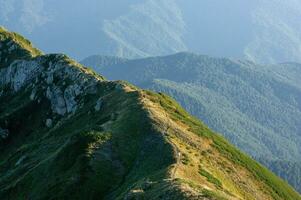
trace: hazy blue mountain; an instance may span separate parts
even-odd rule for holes
[[[175,0],[166,0],[162,1],[152,0],[148,0],[143,3],[131,7],[130,11],[126,14],[119,17],[113,20],[106,20],[103,26],[103,30],[112,42],[104,49],[105,53],[125,57],[145,57],[153,55],[162,55],[180,51],[186,50],[186,45],[184,44],[182,36],[185,29],[185,24],[182,18],[181,11]]]
[[[81,61],[86,64],[84,65],[91,66],[106,66],[118,64],[124,63],[130,60],[124,58],[111,56],[105,56],[93,55],[95,56],[90,56],[83,60]]]
[[[244,52],[247,58],[254,61],[263,62],[296,61],[300,62],[301,46],[301,27],[299,26],[301,18],[301,1],[297,0],[290,0],[286,1],[276,0],[268,1],[270,0],[260,0],[257,6],[251,14],[252,18],[253,32],[251,41],[249,41],[247,46],[245,47]]]
[[[126,13],[130,6],[131,5],[140,1],[141,0],[128,0],[124,1],[108,0],[66,0],[62,1],[58,0],[0,0],[0,24],[12,30],[22,33],[35,44],[40,47],[43,47],[44,51],[49,53],[58,52],[68,53],[73,57],[80,58],[100,52],[103,45],[109,41],[102,30],[104,19],[114,19],[119,16]]]
[[[42,0],[11,0],[5,0],[0,2],[0,23],[11,29],[22,33],[30,38],[36,45],[44,47],[46,52],[63,52],[70,53],[72,57],[82,58],[92,54],[101,53],[109,55],[116,55],[130,57],[140,57],[142,56],[168,54],[174,52],[186,50],[185,45],[182,40],[182,33],[184,30],[184,23],[182,20],[181,12],[174,0],[155,1],[151,0],[126,0],[122,1],[112,0],[93,0],[89,1],[75,0],[58,1]]]
[[[100,65],[94,64],[87,59],[82,63],[92,67],[98,72],[113,80],[126,80],[141,87],[169,94],[173,97],[187,110],[192,114],[203,120],[211,128],[223,134],[233,143],[254,157],[259,157],[271,160],[278,160],[301,161],[301,87],[298,75],[301,69],[301,65],[294,63],[289,63],[277,65],[260,65],[247,61],[241,61],[222,58],[216,58],[188,53],[180,53],[169,56],[140,59],[109,65]],[[98,56],[99,63],[103,56]],[[301,188],[295,185],[300,192]]]
[[[297,0],[256,0],[252,1],[230,0],[204,0],[200,1],[192,0],[125,0],[121,1],[115,0],[67,0],[63,1],[55,0],[1,0],[0,5],[0,24],[4,25],[27,36],[37,45],[42,47],[47,52],[65,52],[78,59],[97,54],[119,56],[131,58],[165,55],[187,50],[213,56],[244,58],[260,63],[301,62],[301,29],[299,25],[301,18],[301,3]]]

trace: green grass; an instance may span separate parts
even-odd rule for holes
[[[166,93],[174,98],[189,112],[203,121],[211,128],[221,133],[232,143],[254,158],[267,159],[287,161],[287,167],[277,168],[267,164],[274,172],[280,175],[301,192],[301,184],[294,180],[301,180],[301,175],[288,164],[292,162],[297,162],[301,160],[301,149],[300,140],[296,139],[296,135],[299,135],[300,129],[301,110],[298,104],[300,97],[300,79],[297,75],[301,73],[299,64],[290,63],[270,66],[241,61],[237,62],[230,59],[224,59],[186,53],[180,53],[174,55],[133,60],[120,62],[118,58],[106,63],[106,58],[96,57],[84,61],[95,68],[100,73],[113,80],[124,79],[133,83],[140,87]]]
[[[24,198],[37,199],[49,199],[49,197],[59,199],[94,199],[103,198],[109,194],[110,199],[123,198],[131,188],[147,179],[154,181],[163,179],[166,175],[168,167],[174,160],[171,146],[157,133],[148,117],[147,112],[139,103],[139,96],[138,92],[125,93],[122,89],[114,89],[120,87],[119,83],[105,82],[99,82],[97,95],[90,95],[82,96],[80,100],[83,105],[75,114],[67,118],[51,114],[50,106],[47,100],[43,98],[39,105],[29,100],[30,92],[21,92],[10,96],[8,95],[1,98],[4,102],[1,106],[0,125],[19,123],[18,137],[14,134],[11,141],[6,144],[5,151],[0,152],[0,175],[0,199],[20,199]],[[96,101],[103,96],[103,105],[99,113],[94,110]],[[49,117],[53,118],[54,128],[48,130],[45,126],[45,120]],[[14,166],[23,155],[25,159],[20,166]]]
[[[269,188],[269,190],[274,199],[279,199],[294,200],[301,199],[300,195],[290,186],[286,182],[279,178],[267,169],[236,148],[220,135],[215,133],[198,120],[190,115],[182,108],[171,98],[161,93],[159,94],[148,91],[146,92],[153,97],[153,101],[158,102],[170,115],[173,119],[178,120],[190,127],[191,131],[197,134],[202,137],[205,137],[213,141],[213,146],[222,154],[228,158],[234,163],[242,166],[247,169],[260,181],[264,182]]]
[[[0,27],[0,41],[13,41],[17,44],[20,45],[20,48],[29,51],[33,57],[35,57],[43,54],[42,53],[38,48],[33,47],[32,43],[21,35],[17,33],[13,32],[9,32],[9,31],[2,27]]]
[[[199,174],[207,178],[207,182],[208,181],[213,184],[218,188],[222,188],[222,183],[216,178],[208,172],[205,170],[201,168],[199,170]]]
[[[215,193],[217,192],[206,190],[207,189],[203,189],[202,192],[202,196],[210,199],[211,200],[227,200],[227,199],[219,194]]]
[[[83,78],[92,79],[98,78],[96,94],[83,94],[78,100],[79,106],[76,112],[67,116],[60,116],[52,113],[50,102],[44,97],[45,89],[41,86],[39,95],[41,102],[31,101],[29,98],[31,87],[25,88],[19,93],[6,93],[1,99],[0,112],[0,126],[10,130],[11,137],[5,144],[1,144],[0,161],[0,199],[31,199],[35,200],[58,199],[123,199],[132,189],[141,189],[149,190],[144,194],[149,197],[153,196],[161,198],[167,195],[183,196],[173,181],[167,180],[170,168],[176,161],[172,146],[162,133],[162,126],[153,121],[149,114],[149,110],[142,105],[139,91],[125,92],[121,86],[134,87],[123,82],[107,82],[99,77],[95,77],[95,72],[86,69],[64,56],[49,55],[40,57],[46,66],[51,61],[63,61],[66,67],[71,67],[82,72]],[[275,199],[279,197],[286,199],[301,199],[288,186],[248,157],[241,153],[220,136],[211,131],[199,121],[189,115],[173,100],[165,95],[148,92],[150,98],[161,105],[170,115],[172,119],[180,121],[188,125],[190,129],[201,137],[205,137],[213,140],[215,148],[232,161],[249,169],[258,179],[263,181],[272,188],[270,191]],[[32,59],[38,54],[24,38],[13,33],[8,33],[1,28],[0,33],[1,40],[6,41],[5,36],[19,44],[21,49],[11,55],[9,62],[17,58]],[[218,186],[222,184],[208,172],[200,171],[201,175],[205,176],[209,181]],[[46,118],[52,118],[54,123],[52,128],[46,128],[45,123]],[[100,111],[95,110],[96,101],[101,98],[103,103]],[[150,188],[144,188],[145,183],[149,181],[155,184]],[[62,80],[54,80],[58,87],[63,88]],[[185,160],[189,165],[189,156],[183,156]],[[66,79],[67,84],[72,84],[72,80]],[[208,193],[207,195],[217,195]]]
[[[1,49],[1,57],[0,68],[9,66],[13,61],[17,59],[21,59],[28,60],[38,56],[42,55],[43,53],[32,45],[30,41],[26,39],[22,36],[16,33],[7,31],[7,30],[1,27],[0,28],[0,41],[2,46]],[[10,51],[10,53],[8,50],[10,46],[7,45],[11,43],[10,45],[15,45],[15,49]]]

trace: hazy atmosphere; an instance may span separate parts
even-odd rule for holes
[[[103,200],[301,200],[301,0],[0,0],[0,200]]]
[[[0,0],[0,23],[10,29],[20,32],[30,39],[33,43],[48,53],[53,52],[63,52],[79,60],[93,54],[116,55],[129,58],[164,55],[185,51],[190,51],[207,55],[223,57],[243,58],[262,63],[301,62],[301,41],[300,37],[301,5],[300,0],[254,0],[250,1],[230,0],[166,0],[162,1],[156,0],[60,0]]]

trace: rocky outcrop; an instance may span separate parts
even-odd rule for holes
[[[32,80],[42,73],[43,68],[39,66],[41,66],[41,61],[39,58],[38,60],[28,61],[22,60],[24,61],[16,61],[7,67],[0,70],[0,86],[5,85],[9,85],[10,88],[15,92],[19,91],[24,85],[31,83]]]
[[[4,68],[0,69],[0,88],[6,87],[10,88],[13,93],[17,92],[24,87],[31,89],[31,93],[29,97],[32,101],[37,99],[37,91],[44,90],[44,94],[51,103],[52,111],[57,114],[62,115],[73,113],[77,110],[80,105],[76,98],[83,94],[92,94],[96,93],[96,87],[97,81],[93,78],[82,77],[83,75],[82,71],[85,70],[82,66],[72,66],[72,60],[63,55],[49,55],[45,56],[41,56],[30,60],[20,60],[16,61]],[[42,86],[39,90],[37,89],[37,85]]]
[[[9,134],[9,131],[6,129],[2,129],[0,126],[0,141],[2,139],[3,140],[7,138],[8,138]]]
[[[45,125],[47,126],[45,127],[51,128],[53,124],[53,123],[52,119],[47,119]]]
[[[101,97],[100,99],[98,99],[94,108],[95,108],[95,111],[100,111],[101,108],[103,104]]]

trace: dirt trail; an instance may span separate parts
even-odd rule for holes
[[[171,175],[171,179],[175,179],[175,175],[178,168],[181,162],[181,153],[179,149],[175,144],[168,136],[168,130],[170,129],[171,125],[170,126],[171,122],[171,121],[167,113],[166,112],[165,110],[164,113],[166,117],[167,121],[166,123],[166,127],[164,133],[167,137],[166,137],[167,139],[173,147],[173,148],[175,151],[176,157],[176,161],[177,159],[175,166]]]

